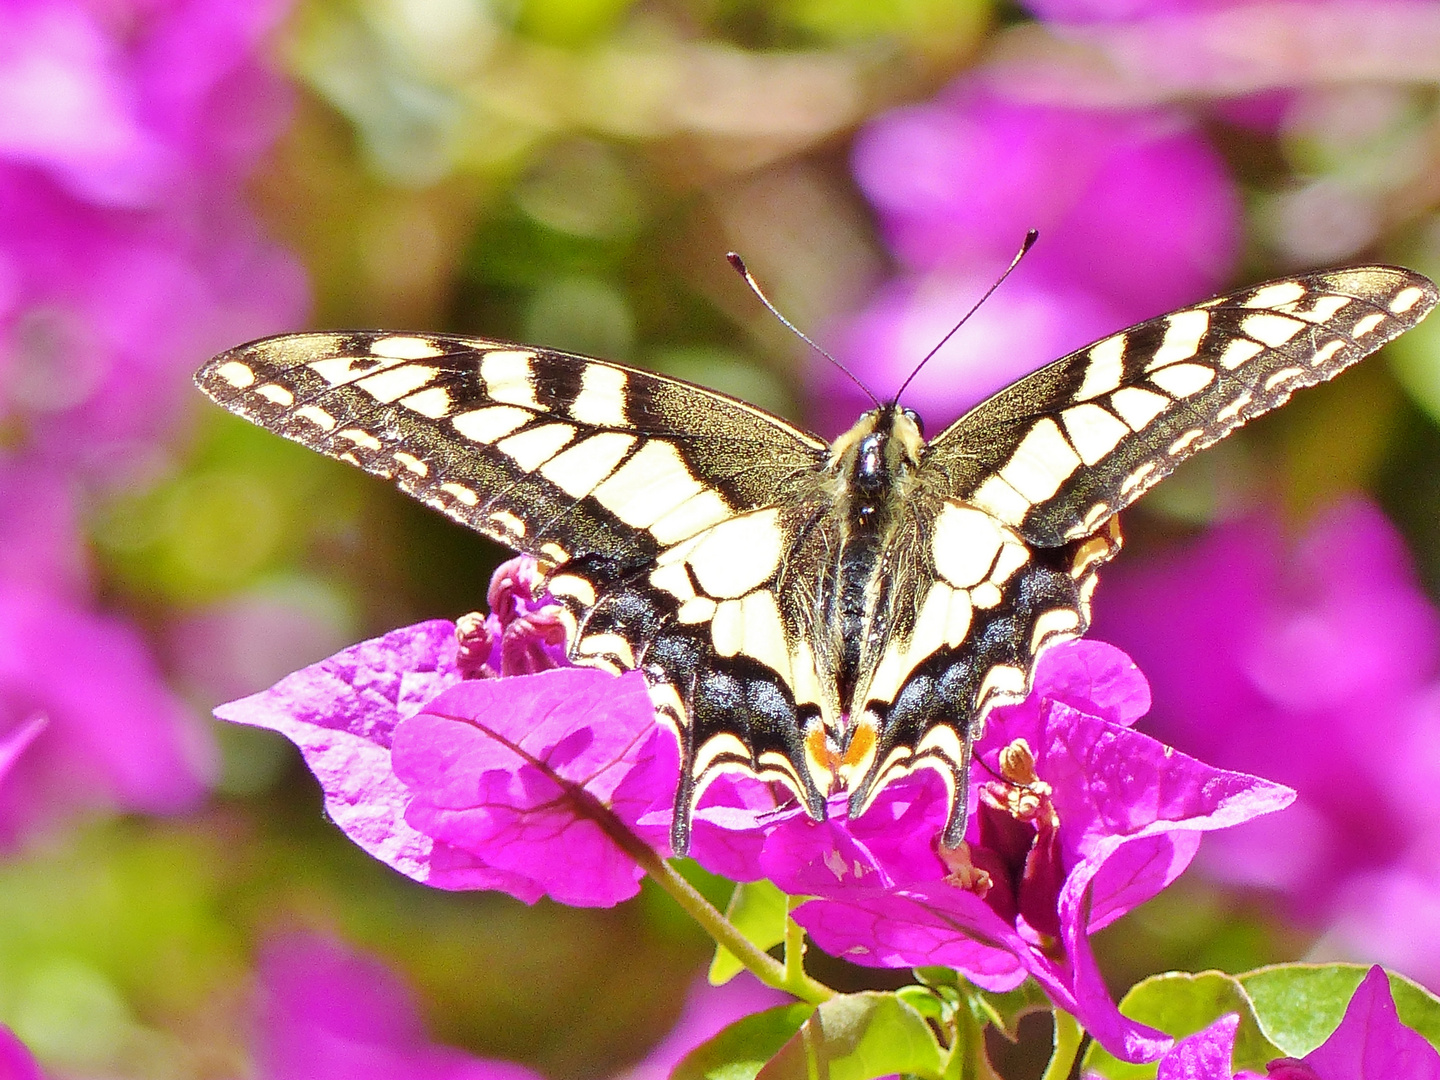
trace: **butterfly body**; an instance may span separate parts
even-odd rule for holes
[[[883,403],[830,443],[724,394],[605,361],[475,338],[366,332],[287,335],[247,344],[213,359],[196,377],[201,388],[224,406],[294,440],[387,478],[441,512],[544,563],[549,591],[563,606],[573,661],[618,672],[638,667],[646,676],[659,720],[677,731],[683,755],[671,844],[686,850],[691,812],[709,780],[729,770],[780,783],[818,820],[831,793],[848,792],[850,814],[860,814],[889,781],[923,767],[939,773],[951,796],[944,843],[963,839],[971,744],[991,708],[1024,698],[1039,653],[1086,630],[1097,571],[1120,547],[1116,514],[1186,458],[1303,387],[1329,378],[1423,318],[1438,298],[1429,280],[1397,267],[1363,267],[1268,283],[1145,322],[1062,358],[1002,390],[927,442],[915,412]]]

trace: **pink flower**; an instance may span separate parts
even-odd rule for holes
[[[287,0],[235,4],[220,0],[170,0],[156,4],[124,2],[103,7],[65,0],[16,0],[0,8],[0,158],[42,169],[85,203],[133,207],[152,206],[193,185],[198,175],[219,175],[249,166],[280,129],[288,107],[288,90],[282,80],[265,66],[259,48],[290,6]]]
[[[789,894],[816,897],[795,914],[822,949],[873,966],[950,965],[991,990],[1010,989],[1032,974],[1112,1052],[1129,1060],[1154,1059],[1170,1044],[1161,1035],[1122,1018],[1111,1001],[1088,945],[1088,936],[1164,888],[1193,859],[1202,831],[1226,827],[1285,806],[1292,793],[1265,780],[1210,768],[1130,729],[1150,704],[1147,684],[1128,658],[1104,644],[1081,641],[1045,653],[1029,700],[992,714],[977,748],[969,844],[953,853],[935,847],[948,810],[943,786],[926,774],[890,784],[863,817],[848,821],[843,795],[832,799],[830,819],[815,823],[785,794],[760,781],[726,776],[709,786],[695,814],[691,854],[708,869],[738,880],[768,878]],[[528,901],[545,894],[569,904],[607,905],[635,894],[645,861],[666,849],[678,771],[676,740],[657,724],[642,679],[571,667],[493,678],[495,658],[539,656],[520,639],[544,640],[549,627],[529,586],[534,568],[513,564],[496,574],[496,615],[467,621],[469,637],[457,647],[449,623],[422,624],[352,648],[216,713],[226,719],[275,728],[295,740],[323,785],[331,815],[361,845],[411,877],[447,888],[499,888]],[[463,679],[457,655],[475,675]]]
[[[0,1024],[0,1076],[7,1080],[44,1080],[44,1077],[28,1048],[7,1028]]]
[[[1128,658],[1103,643],[1079,642],[1050,649],[1042,658],[1028,701],[993,713],[976,748],[975,786],[967,848],[946,856],[931,845],[946,816],[942,787],[921,777],[890,785],[863,818],[848,822],[838,801],[831,820],[816,824],[798,811],[741,806],[732,786],[705,800],[695,822],[693,855],[708,868],[737,877],[767,876],[786,893],[821,897],[798,908],[794,916],[824,950],[861,964],[886,967],[950,965],[986,989],[1007,990],[1033,975],[1057,1005],[1072,1012],[1112,1054],[1130,1061],[1153,1060],[1170,1045],[1161,1034],[1123,1018],[1111,1001],[1087,938],[1168,885],[1193,859],[1202,833],[1280,809],[1293,798],[1289,790],[1255,777],[1213,769],[1131,729],[1150,702],[1146,682]]]
[[[1216,838],[1202,865],[1220,880],[1277,890],[1291,913],[1317,925],[1334,924],[1333,951],[1383,961],[1440,986],[1440,958],[1431,935],[1414,933],[1416,924],[1440,925],[1435,823],[1440,814],[1440,617],[1421,590],[1399,536],[1374,506],[1356,501],[1339,505],[1317,519],[1295,546],[1285,544],[1276,524],[1256,519],[1229,524],[1142,567],[1120,565],[1101,592],[1097,631],[1129,648],[1145,667],[1156,690],[1156,728],[1178,747],[1230,768],[1262,770],[1297,789],[1297,803],[1283,815]]]
[[[323,786],[330,816],[365,850],[419,881],[450,889],[498,889],[531,903],[543,895],[579,906],[610,906],[635,894],[643,872],[612,833],[618,823],[663,848],[679,768],[675,739],[658,727],[640,674],[619,677],[588,669],[543,667],[555,646],[547,599],[531,593],[537,577],[532,559],[515,559],[501,567],[491,581],[492,614],[463,620],[458,642],[455,624],[437,621],[394,631],[287,677],[270,690],[218,708],[221,719],[273,728],[295,741]],[[665,823],[640,825],[640,818],[654,819],[661,808]]]
[[[11,843],[28,830],[66,817],[77,810],[102,808],[151,813],[175,813],[193,808],[204,794],[213,765],[208,741],[185,706],[172,695],[136,632],[123,622],[96,614],[50,593],[0,582],[0,729],[25,745],[0,788],[0,838]],[[37,719],[45,722],[44,731],[32,730]]]

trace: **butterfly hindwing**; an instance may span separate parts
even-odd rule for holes
[[[1188,458],[1251,419],[1284,403],[1295,389],[1327,380],[1420,321],[1436,303],[1436,288],[1428,279],[1401,268],[1374,266],[1323,272],[1267,283],[1144,322],[1071,354],[1014,383],[970,411],[929,444],[926,464],[947,473],[953,494],[985,508],[1020,531],[1032,543],[1052,547],[1090,534]]]

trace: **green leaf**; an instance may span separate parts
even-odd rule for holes
[[[973,1000],[982,1010],[986,1020],[1012,1042],[1018,1039],[1018,1024],[1024,1016],[1037,1012],[1049,1012],[1054,1007],[1035,979],[1028,979],[1018,987],[1005,993],[997,993],[976,989]]]
[[[738,883],[731,896],[725,916],[742,934],[763,952],[784,941],[788,912],[788,896],[767,880]],[[744,969],[744,965],[727,949],[718,944],[708,975],[711,985],[722,985]]]
[[[1358,964],[1283,964],[1262,968],[1237,978],[1251,1000],[1261,1030],[1286,1055],[1301,1058],[1323,1043],[1341,1022],[1346,1006],[1369,967]],[[1387,972],[1401,1022],[1421,1034],[1433,1045],[1440,1049],[1440,999],[1415,983],[1398,974]]]
[[[761,1069],[792,1037],[815,1009],[805,1002],[775,1007],[739,1020],[687,1054],[671,1073],[670,1080],[754,1080]]]
[[[1151,977],[1135,985],[1121,1001],[1120,1008],[1125,1015],[1180,1039],[1199,1031],[1226,1013],[1238,1013],[1241,1019],[1237,1037],[1233,1064],[1236,1069],[1249,1068],[1263,1072],[1265,1063],[1285,1053],[1265,1038],[1244,988],[1236,977],[1216,971],[1197,973],[1168,973]],[[1155,1077],[1155,1064],[1127,1064],[1114,1057],[1094,1042],[1084,1057],[1084,1070],[1112,1080]]]
[[[839,996],[821,1004],[797,1032],[759,1073],[760,1080],[809,1080],[817,1076],[832,1080],[861,1080],[898,1073],[941,1080],[949,1053],[941,1047],[923,1016],[892,993],[866,992]]]

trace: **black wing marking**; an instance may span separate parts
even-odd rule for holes
[[[1088,535],[1173,470],[1178,463],[1253,418],[1284,403],[1295,389],[1325,381],[1421,321],[1437,302],[1436,286],[1426,277],[1398,267],[1372,266],[1316,273],[1267,283],[1149,320],[1056,361],[989,398],[940,434],[927,448],[925,467],[947,475],[949,493],[989,510],[1036,545],[1055,546]]]

